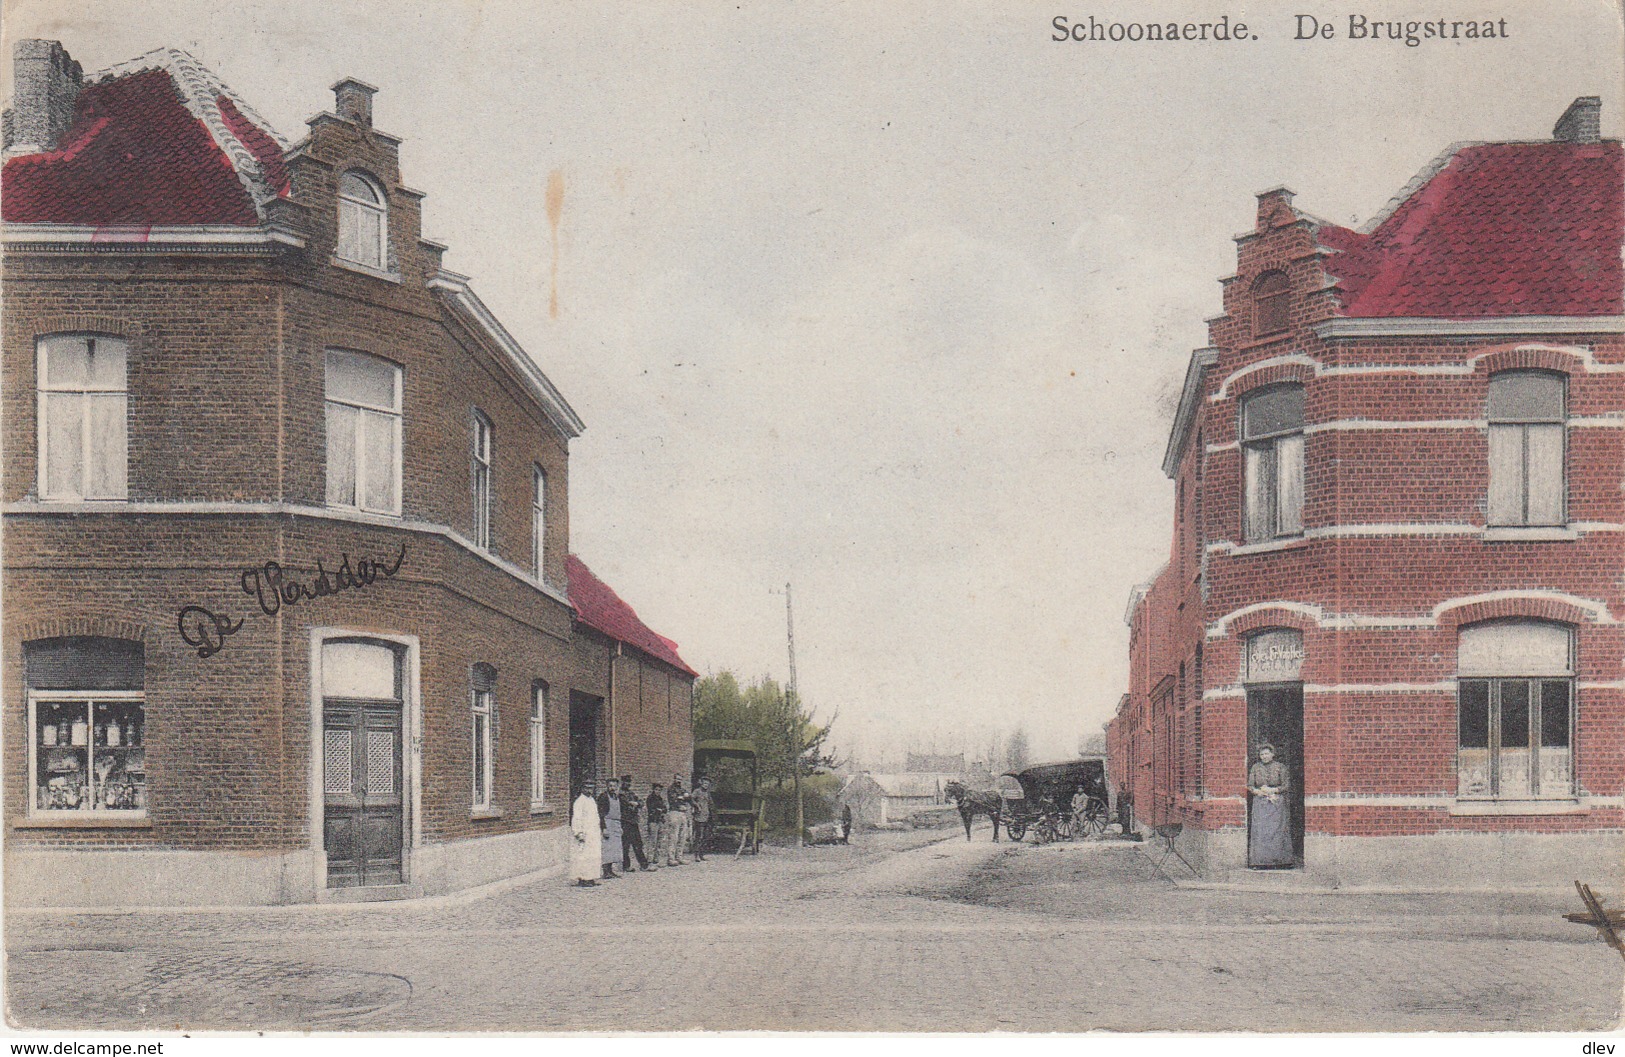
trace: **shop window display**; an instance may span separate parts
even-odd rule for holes
[[[80,815],[140,816],[146,814],[148,791],[145,736],[144,649],[139,641],[91,636],[73,636],[25,642],[23,647],[28,696],[30,814],[40,817]]]
[[[147,791],[144,734],[144,708],[140,698],[64,698],[36,696],[33,702],[35,812],[41,813],[72,812],[145,812]]]

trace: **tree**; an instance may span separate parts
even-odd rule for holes
[[[695,686],[694,740],[746,739],[756,743],[761,779],[781,786],[793,777],[796,743],[800,745],[802,774],[810,774],[836,766],[836,760],[826,749],[833,721],[817,724],[803,702],[789,700],[785,690],[773,679],[764,676],[742,688],[735,673],[727,670],[700,678]]]
[[[1006,743],[1005,756],[1005,770],[1010,771],[1020,771],[1028,765],[1030,752],[1028,737],[1023,726],[1018,726],[1009,736]]]

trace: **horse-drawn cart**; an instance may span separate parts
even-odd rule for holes
[[[1006,831],[1012,840],[1021,841],[1031,828],[1038,843],[1081,837],[1098,837],[1106,832],[1108,809],[1104,755],[1092,754],[1071,760],[1036,765],[1004,775],[1019,784],[1022,796],[1005,798],[1003,815]]]
[[[747,740],[711,740],[695,743],[693,756],[695,780],[702,776],[712,778],[712,840],[726,840],[736,856],[748,848],[754,853],[760,851],[765,799],[758,794],[759,772],[758,754],[754,742]]]

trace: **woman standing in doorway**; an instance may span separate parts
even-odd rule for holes
[[[1248,848],[1249,867],[1275,867],[1296,865],[1290,829],[1289,808],[1283,796],[1290,785],[1290,775],[1285,765],[1276,759],[1273,746],[1266,743],[1257,747],[1258,761],[1251,766],[1248,777],[1248,790],[1252,795]]]

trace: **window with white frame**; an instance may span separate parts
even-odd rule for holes
[[[530,799],[533,806],[540,806],[545,802],[546,784],[546,733],[545,729],[549,690],[548,684],[538,680],[534,685],[529,722],[530,772]]]
[[[473,415],[473,438],[471,464],[471,480],[473,503],[474,542],[479,548],[489,549],[491,542],[492,425],[484,415],[476,410]]]
[[[489,809],[492,803],[494,772],[495,729],[494,725],[496,670],[490,665],[481,663],[473,666],[471,696],[472,805],[476,809]]]
[[[546,504],[546,475],[540,466],[533,466],[533,567],[537,580],[545,582]]]
[[[1249,395],[1242,400],[1241,426],[1244,467],[1244,535],[1246,542],[1259,542],[1303,533],[1304,461],[1304,389],[1298,385],[1276,386]]]
[[[30,815],[38,817],[142,817],[147,811],[147,780],[144,738],[144,650],[141,642],[93,636],[74,636],[24,643],[24,663],[28,694]]]
[[[326,353],[326,398],[327,466],[326,501],[329,506],[354,508],[366,512],[396,515],[400,513],[402,405],[401,367],[365,353],[330,348]]]
[[[56,335],[38,340],[38,483],[40,498],[64,500],[121,500],[127,498],[127,345],[122,339],[91,335]]]
[[[1458,799],[1571,799],[1574,794],[1573,749],[1576,711],[1572,630],[1565,625],[1534,621],[1497,621],[1463,627],[1458,642]]]
[[[1538,371],[1507,371],[1491,376],[1489,388],[1489,491],[1487,509],[1489,526],[1560,526],[1566,523],[1566,404],[1565,379],[1560,375]]]
[[[338,237],[334,255],[342,260],[382,271],[388,267],[387,238],[387,199],[379,185],[368,177],[353,171],[340,176],[338,192]]]

